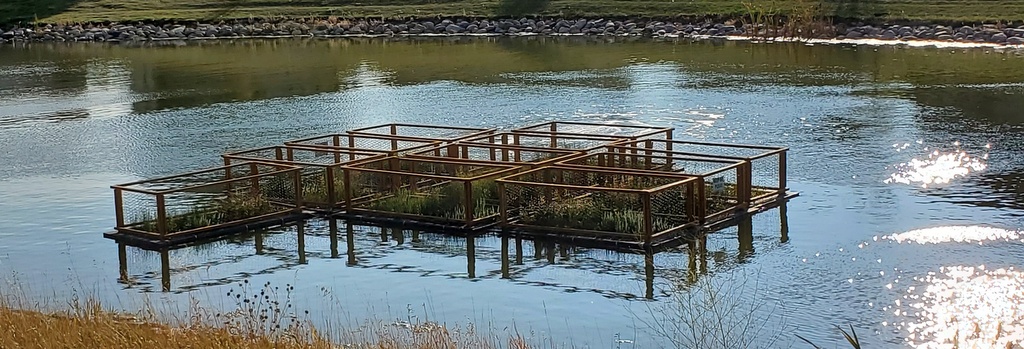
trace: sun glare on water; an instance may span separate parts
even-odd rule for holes
[[[922,159],[914,158],[907,162],[895,165],[896,172],[883,182],[888,184],[895,183],[914,185],[919,185],[923,188],[938,185],[947,184],[958,178],[964,177],[972,173],[985,170],[988,166],[982,161],[988,156],[973,157],[962,151],[943,153],[936,150],[930,153],[927,157]]]
[[[903,302],[906,306],[901,312],[912,317],[901,326],[909,333],[906,338],[907,344],[915,348],[1020,348],[1024,343],[1024,273],[1011,267],[989,270],[984,266],[952,266],[940,268],[940,272],[914,278],[928,285],[920,289],[910,288]]]
[[[890,235],[884,236],[885,239],[894,241],[900,243],[934,244],[955,242],[958,243],[983,243],[987,241],[1015,241],[1024,242],[1024,234],[1018,231],[1009,230],[992,227],[980,226],[941,226],[914,230]]]

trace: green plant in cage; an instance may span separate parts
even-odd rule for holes
[[[303,201],[312,203],[329,204],[338,202],[342,200],[345,189],[344,181],[342,177],[336,176],[332,180],[327,177],[326,172],[315,174],[302,176],[302,183]],[[334,196],[332,197],[328,187],[329,181],[333,181],[334,187]]]
[[[455,220],[464,220],[466,210],[464,182],[450,181],[441,184],[425,187],[415,191],[408,188],[400,188],[388,196],[369,203],[372,210],[439,217]],[[473,211],[474,218],[482,218],[497,214],[497,185],[493,179],[486,179],[472,183]]]
[[[592,193],[569,199],[557,199],[550,201],[542,200],[536,200],[536,204],[527,204],[521,215],[522,223],[530,225],[623,233],[641,236],[644,232],[644,223],[646,214],[654,215],[653,212],[646,213],[638,208],[640,204],[635,194],[610,192],[612,193]],[[677,219],[655,216],[652,219],[652,230],[656,232],[674,228]],[[533,200],[537,198],[528,197],[524,200]]]
[[[182,213],[167,216],[165,220],[167,233],[172,233],[200,228],[258,216],[275,212],[273,205],[262,195],[248,195],[241,193],[230,193],[223,198],[211,202],[194,204]],[[132,218],[140,230],[151,232],[159,232],[159,223],[154,213],[146,212]]]

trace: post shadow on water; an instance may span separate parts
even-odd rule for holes
[[[531,269],[526,264],[524,253],[524,241],[531,241],[534,247],[532,257],[534,261],[546,261],[538,267],[557,264],[571,260],[574,250],[586,247],[566,241],[532,238],[516,235],[502,234],[500,238],[500,280],[516,280],[520,274]],[[343,238],[346,242],[346,267],[360,266],[355,244],[356,223],[336,219],[327,219],[331,259],[341,259],[339,240]],[[686,283],[693,286],[701,276],[708,274],[712,260],[707,247],[708,234],[680,242],[685,246],[688,258]],[[738,250],[735,256],[737,264],[748,263],[754,254],[754,223],[750,216],[738,222],[737,230]],[[409,243],[416,245],[423,242],[422,236],[425,232],[397,227],[379,227],[379,240],[383,243],[395,242],[399,246]],[[650,250],[632,252],[643,256],[644,299],[655,299],[654,281],[656,276],[655,255],[666,250]],[[461,236],[465,243],[466,263],[466,279],[477,279],[477,241],[481,236]],[[160,255],[160,283],[162,292],[171,292],[171,275],[174,271],[170,266],[170,249],[154,250]],[[295,224],[297,265],[308,264],[305,242],[306,221],[300,221]],[[119,281],[131,288],[134,284],[128,270],[127,245],[118,243]],[[788,228],[787,205],[778,206],[780,243],[789,242]],[[264,244],[264,236],[268,232],[257,232],[252,235],[253,255],[266,255],[267,250]],[[202,245],[194,245],[182,248],[196,248]],[[343,228],[345,237],[340,237]]]
[[[63,12],[82,1],[80,0],[4,0],[0,2],[0,28],[6,28],[15,25],[24,25],[33,21],[55,15]]]

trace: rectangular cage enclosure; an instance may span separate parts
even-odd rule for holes
[[[438,146],[443,142],[430,140],[411,138],[407,138],[385,135],[361,134],[345,133],[347,134],[333,134],[288,141],[284,142],[285,145],[310,147],[342,150],[378,152],[392,156],[404,155],[408,153]]]
[[[112,186],[115,198],[116,228],[118,232],[140,235],[158,239],[169,239],[179,235],[192,234],[258,222],[301,212],[301,168],[284,164],[261,162],[245,162],[166,177],[144,180]]]
[[[346,214],[370,220],[394,221],[404,223],[408,221],[428,225],[465,230],[483,229],[497,221],[499,203],[496,181],[500,177],[519,171],[515,166],[453,160],[411,158],[407,157],[391,157],[347,166],[344,173],[348,198]]]
[[[546,166],[497,180],[502,203],[500,209],[502,225],[530,231],[648,244],[672,236],[689,228],[698,227],[700,220],[700,200],[697,196],[699,178],[671,173],[640,173],[618,170],[561,166]]]
[[[348,148],[321,148],[297,146],[271,146],[267,147],[234,152],[222,155],[226,166],[248,161],[257,161],[279,163],[301,167],[302,191],[302,201],[305,206],[316,209],[329,210],[340,209],[344,207],[344,186],[342,174],[344,165],[386,157],[384,153],[355,150]]]
[[[635,148],[642,150],[656,150],[667,151],[680,155],[685,155],[747,161],[751,165],[740,173],[750,179],[750,204],[766,203],[787,195],[786,166],[788,148],[784,147],[719,143],[691,141],[646,139],[642,140],[620,142],[615,146]]]
[[[461,143],[523,147],[556,149],[580,152],[587,152],[625,140],[611,136],[591,135],[579,135],[548,133],[527,133],[503,132],[468,139],[458,142]]]
[[[510,164],[530,168],[547,164],[578,155],[577,151],[552,148],[517,146],[494,144],[459,142],[408,154],[412,157],[430,159],[451,159],[474,161],[487,163]]]
[[[702,204],[698,206],[698,215],[703,223],[734,215],[740,210],[748,207],[750,200],[750,180],[747,176],[749,164],[746,160],[726,159],[678,154],[670,151],[646,149],[641,150],[633,147],[609,146],[604,151],[566,159],[557,164],[571,167],[605,169],[619,169],[637,173],[664,172],[692,175],[699,179],[696,196]]]
[[[552,121],[514,129],[512,132],[517,133],[525,133],[556,134],[567,135],[612,137],[618,139],[638,140],[641,139],[672,139],[672,134],[675,128],[667,127],[648,126],[640,125],[630,125],[603,123],[571,122],[572,121]]]
[[[483,135],[495,133],[495,129],[454,126],[428,125],[396,123],[386,124],[354,129],[347,132],[351,134],[361,134],[374,135],[395,136],[405,138],[446,142],[451,142]]]

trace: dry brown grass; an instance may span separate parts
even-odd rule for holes
[[[143,320],[135,317],[104,311],[97,303],[72,311],[68,311],[46,314],[36,311],[18,310],[5,306],[0,307],[0,348],[48,348],[206,348],[217,349],[240,348],[332,348],[332,344],[311,333],[297,333],[297,337],[284,336],[276,337],[232,333],[229,329],[203,325],[171,326]]]
[[[340,343],[330,341],[308,321],[308,312],[296,313],[290,303],[290,285],[281,290],[268,284],[256,292],[251,292],[241,284],[243,290],[230,295],[237,300],[237,309],[222,313],[203,308],[194,300],[190,306],[186,319],[170,324],[159,322],[161,317],[150,304],[136,314],[128,314],[111,311],[94,301],[69,300],[63,310],[46,312],[33,309],[17,297],[6,295],[0,289],[0,349],[71,348],[148,348],[159,349],[182,348],[227,349],[239,348],[256,349],[326,348],[413,349],[495,348],[501,346],[496,338],[479,335],[472,328],[453,330],[436,323],[404,324],[376,324],[334,336]],[[526,349],[530,346],[520,337],[508,338],[507,347],[514,349]]]

